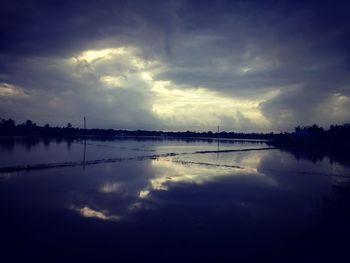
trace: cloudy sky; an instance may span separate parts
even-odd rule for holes
[[[226,130],[247,131],[288,131],[295,126],[317,123],[326,127],[330,124],[350,122],[350,5],[343,1],[172,1],[99,1],[95,0],[67,1],[32,1],[2,0],[0,10],[0,118],[12,118],[20,122],[30,118],[39,124],[65,125],[69,122],[81,128],[83,116],[87,117],[89,127],[136,129],[190,130],[215,130],[217,125]]]

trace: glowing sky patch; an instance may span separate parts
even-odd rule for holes
[[[25,96],[28,94],[20,87],[12,84],[4,83],[0,83],[0,96],[7,97],[20,97]]]
[[[244,68],[241,68],[241,71],[244,73],[246,73],[252,70],[252,68],[248,67]]]
[[[228,129],[252,129],[256,128],[260,129],[268,127],[268,122],[261,113],[259,107],[260,103],[274,96],[278,91],[268,92],[265,94],[264,99],[247,99],[230,97],[212,90],[207,87],[198,87],[178,85],[167,79],[159,79],[158,77],[167,67],[166,63],[155,60],[146,60],[139,55],[140,51],[135,48],[121,47],[115,47],[99,50],[92,50],[82,51],[75,62],[78,65],[83,58],[86,63],[87,73],[91,76],[96,76],[101,86],[109,88],[132,90],[140,93],[149,95],[152,114],[162,122],[171,124],[171,126],[186,126],[190,123],[192,127],[213,127],[219,124]],[[104,74],[108,71],[108,75]]]
[[[125,78],[124,78],[121,76],[102,76],[100,79],[100,81],[108,87],[123,88],[123,87],[125,83]]]
[[[334,114],[338,114],[342,112],[343,105],[349,102],[350,100],[348,96],[345,96],[339,93],[335,93],[332,98],[332,112],[333,110]]]
[[[113,48],[97,50],[90,50],[84,51],[75,59],[80,60],[84,60],[90,63],[95,61],[98,60],[105,59],[103,60],[110,59],[116,55],[121,55],[126,53],[126,50],[122,47],[120,48]]]
[[[185,89],[173,88],[170,82],[156,82],[152,86],[152,90],[155,94],[157,99],[155,101],[152,110],[161,118],[171,120],[183,125],[189,122],[191,122],[199,126],[215,126],[215,124],[225,125],[228,129],[230,125],[238,127],[232,118],[231,123],[224,123],[221,121],[219,116],[235,117],[237,113],[241,113],[245,117],[256,124],[257,126],[261,127],[267,124],[266,119],[260,114],[258,107],[262,100],[252,100],[236,99],[220,95],[205,88],[189,88]]]

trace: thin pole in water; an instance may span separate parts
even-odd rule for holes
[[[219,159],[219,148],[220,150],[219,145],[219,124],[217,127],[217,159]]]

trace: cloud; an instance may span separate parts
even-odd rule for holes
[[[5,83],[0,83],[0,96],[5,97],[22,97],[27,95],[25,91],[20,87],[11,84]]]
[[[26,59],[17,64],[18,70],[12,76],[17,82],[26,87],[26,91],[29,95],[22,99],[22,103],[14,103],[19,99],[18,96],[13,96],[12,100],[7,103],[11,106],[6,109],[6,113],[23,122],[22,114],[26,118],[32,118],[40,120],[57,124],[70,121],[75,125],[80,124],[82,117],[87,115],[91,127],[97,126],[134,129],[140,127],[146,127],[151,128],[151,125],[156,124],[156,119],[150,112],[150,108],[148,105],[149,95],[140,88],[135,88],[138,83],[130,81],[126,84],[133,88],[127,89],[113,89],[100,79],[104,77],[99,70],[99,66],[100,60],[96,59],[95,63],[91,61],[75,59],[73,58],[36,58]],[[132,70],[125,65],[123,68],[127,71]],[[23,107],[27,109],[23,113]]]
[[[151,3],[143,1],[77,1],[54,4],[43,1],[4,1],[0,14],[3,18],[0,24],[0,82],[3,86],[0,96],[0,112],[3,117],[11,117],[20,120],[31,118],[40,122],[51,122],[61,125],[68,121],[79,126],[82,116],[88,116],[89,122],[94,127],[166,129],[184,130],[193,129],[205,130],[225,123],[237,130],[286,130],[295,126],[316,122],[324,125],[348,121],[350,88],[349,66],[350,24],[345,3],[330,4],[310,1],[296,4],[288,1],[275,2],[239,1],[155,1]],[[9,96],[4,86],[19,87],[20,93]]]
[[[272,120],[271,126],[279,130],[291,130],[297,124],[304,126],[316,123],[328,127],[329,124],[334,123],[341,123],[345,121],[350,121],[349,117],[350,111],[350,98],[333,91],[321,91],[313,90],[313,86],[309,90],[305,87],[301,88],[293,89],[283,91],[272,99],[260,104],[261,109],[266,118]]]

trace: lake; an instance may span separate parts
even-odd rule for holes
[[[1,253],[6,262],[42,261],[49,262],[231,262],[235,260],[262,261],[306,261],[340,257],[342,246],[347,247],[347,232],[338,231],[335,221],[324,220],[333,206],[337,206],[337,188],[349,185],[350,172],[349,165],[340,164],[326,157],[315,160],[271,147],[263,141],[190,139],[185,140],[161,138],[125,138],[105,140],[93,139],[57,140],[32,140],[16,138],[0,140],[0,165]],[[328,236],[337,239],[326,243]]]

